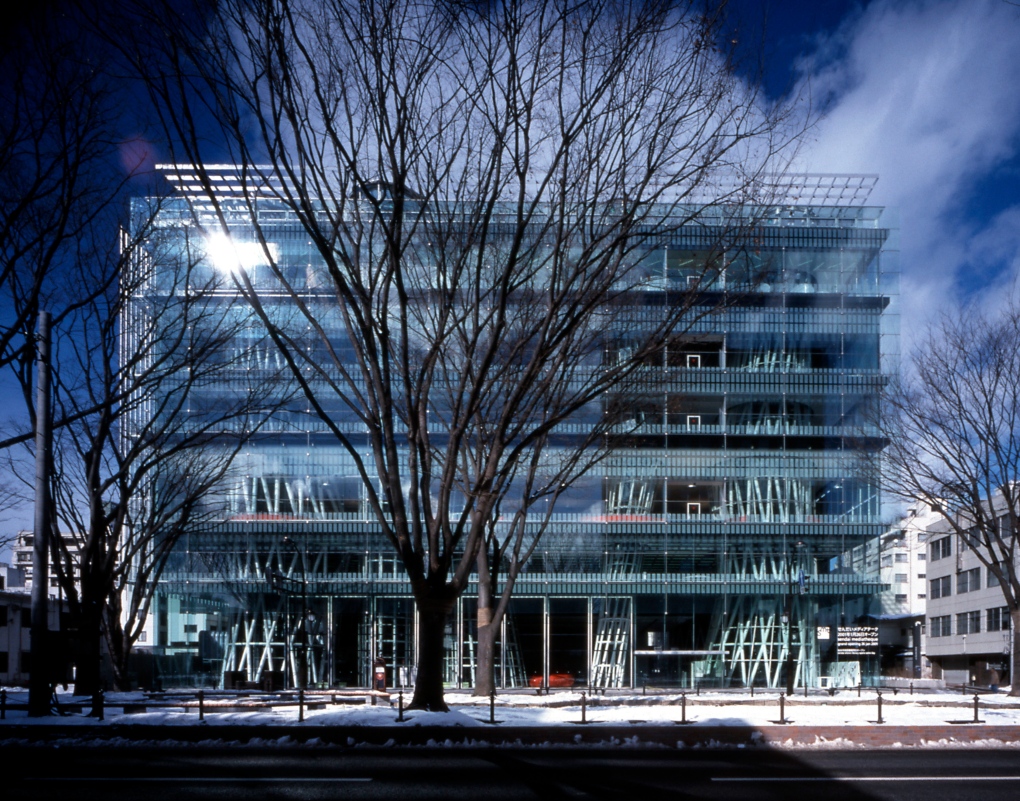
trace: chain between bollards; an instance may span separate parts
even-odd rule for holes
[[[883,724],[884,722],[882,711],[882,695],[881,690],[877,690],[877,699],[878,713],[877,724]]]

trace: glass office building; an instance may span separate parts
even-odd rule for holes
[[[882,447],[873,425],[881,388],[897,368],[895,229],[885,209],[866,205],[873,176],[800,176],[788,203],[767,209],[745,243],[723,255],[723,272],[704,297],[728,303],[645,367],[640,390],[611,456],[564,495],[536,553],[519,578],[497,647],[497,686],[510,687],[549,682],[600,687],[783,686],[791,669],[797,686],[867,681],[874,665],[838,658],[834,640],[848,600],[879,591],[876,579],[841,568],[837,556],[883,532],[879,488],[862,476],[858,453]],[[413,683],[416,631],[414,604],[398,558],[378,532],[353,461],[296,394],[244,448],[230,480],[222,522],[191,532],[171,558],[152,608],[150,642],[164,685],[367,686],[375,661],[385,660],[392,685]],[[292,285],[312,297],[322,277],[314,251],[289,213],[267,202],[258,210],[262,231]],[[703,220],[648,244],[649,292],[683,289],[690,269],[713,247]],[[475,601],[470,587],[451,616],[446,639],[446,679],[451,688],[473,684]],[[209,213],[178,176],[180,193],[158,213],[156,230],[183,243]],[[235,369],[247,379],[281,369],[279,356],[254,323],[237,340]],[[248,210],[226,221],[235,255],[257,280],[262,250],[253,241]],[[226,379],[195,400],[196,409],[233,390]],[[357,432],[355,417],[336,408],[337,420]],[[226,292],[223,301],[246,315],[243,302]],[[144,317],[144,291],[132,312]],[[215,261],[215,246],[206,244],[206,259]],[[625,347],[625,332],[617,332],[615,347]],[[288,300],[271,312],[286,316]],[[294,389],[281,379],[281,394]]]

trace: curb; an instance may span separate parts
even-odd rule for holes
[[[703,747],[708,746],[812,746],[827,744],[841,748],[870,747],[929,746],[976,743],[986,747],[1020,745],[1020,725],[989,725],[985,724],[918,726],[813,726],[792,724],[768,726],[634,725],[624,728],[608,725],[539,727],[373,726],[321,726],[302,724],[287,726],[243,726],[210,724],[187,726],[100,724],[92,726],[36,725],[8,724],[0,727],[0,745],[26,741],[38,745],[65,744],[68,739],[98,744],[111,741],[142,743],[172,741],[185,743],[234,742],[275,747],[280,741],[347,746],[424,746],[429,744],[511,746],[623,744],[629,746]]]

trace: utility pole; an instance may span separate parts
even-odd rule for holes
[[[50,502],[49,493],[51,436],[50,403],[50,313],[42,311],[38,315],[36,346],[36,470],[33,557],[33,582],[31,602],[31,650],[32,658],[29,689],[29,717],[41,717],[50,714],[51,688],[49,680],[50,660],[48,621],[49,548]]]

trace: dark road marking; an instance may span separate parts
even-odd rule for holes
[[[927,782],[940,781],[944,782],[959,781],[1020,781],[1020,776],[881,776],[865,776],[861,777],[845,776],[825,776],[821,777],[712,777],[712,782],[916,782]]]

